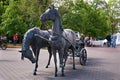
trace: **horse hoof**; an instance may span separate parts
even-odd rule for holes
[[[36,60],[34,60],[33,59],[32,64],[36,63]]]
[[[55,77],[57,77],[57,74],[55,74]]]
[[[59,67],[61,68],[65,65],[62,64],[60,64]]]
[[[60,75],[63,77],[66,75],[62,74]]]
[[[45,67],[48,68],[48,66]]]
[[[73,68],[73,70],[76,70],[76,68]]]
[[[34,73],[33,73],[34,76],[38,74]]]

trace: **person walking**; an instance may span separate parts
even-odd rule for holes
[[[16,45],[18,40],[18,34],[17,33],[13,35],[13,44]]]
[[[116,34],[113,34],[111,38],[112,40],[112,47],[115,48],[116,48],[116,41],[117,37]]]
[[[107,42],[107,47],[110,47],[111,45],[111,35],[110,34],[106,36]]]

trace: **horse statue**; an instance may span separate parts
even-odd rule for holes
[[[48,63],[46,67],[47,69],[49,64],[50,64],[50,60],[52,55],[51,50],[51,48],[48,42],[48,41],[45,40],[34,35],[36,35],[37,34],[43,37],[44,38],[49,39],[51,32],[52,31],[43,30],[39,30],[41,29],[35,27],[30,29],[25,33],[23,40],[22,46],[22,50],[18,52],[21,52],[22,54],[21,55],[21,59],[24,59],[24,57],[28,59],[33,63],[37,63],[35,65],[35,67],[33,75],[36,75],[36,73],[38,66],[38,61],[40,49],[44,47],[48,47],[49,57]],[[32,50],[31,52],[30,45],[32,49]],[[34,53],[34,55],[32,54]],[[33,50],[33,53],[32,52]]]
[[[40,17],[40,20],[43,22],[51,20],[53,22],[52,29],[52,36],[50,36],[51,43],[50,43],[52,50],[51,50],[54,57],[55,69],[55,73],[54,75],[56,78],[58,70],[57,69],[57,61],[56,54],[57,50],[59,54],[60,67],[62,68],[61,71],[61,75],[64,76],[64,70],[65,64],[67,57],[67,51],[70,47],[72,49],[73,53],[73,69],[75,69],[75,65],[74,54],[74,48],[76,39],[75,36],[76,38],[74,31],[73,31],[70,29],[64,30],[62,26],[62,23],[60,15],[57,9],[56,10],[54,6],[50,7],[49,8],[49,9],[44,12]]]
[[[38,61],[39,53],[41,48],[46,47],[48,48],[49,56],[48,62],[46,66],[47,69],[50,64],[50,61],[52,56],[51,47],[49,43],[46,39],[50,39],[49,38],[51,34],[51,30],[40,30],[39,28],[35,27],[30,29],[25,33],[23,40],[22,46],[22,50],[18,51],[22,53],[21,55],[21,59],[24,59],[24,57],[28,59],[33,63],[37,63],[35,65],[35,67],[33,75],[36,75],[36,73],[38,66]],[[71,31],[69,29],[65,29],[65,32]],[[40,37],[38,36],[37,38],[36,34],[42,36]],[[30,45],[32,49],[32,50],[31,52]],[[66,59],[67,61],[67,58]]]

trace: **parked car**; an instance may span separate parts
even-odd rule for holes
[[[93,40],[92,45],[93,46],[104,46],[107,42],[107,40],[105,39],[103,40]]]

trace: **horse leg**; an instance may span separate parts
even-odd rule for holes
[[[33,75],[38,75],[36,74],[38,66],[39,53],[40,50],[38,49],[36,49],[35,53],[34,53],[36,58],[36,62],[34,71]]]
[[[68,54],[66,50],[63,58],[64,59],[63,64],[64,62],[64,68],[68,57]]]
[[[75,56],[74,49],[72,47],[73,59],[73,68],[75,71]]]
[[[50,64],[51,58],[52,56],[51,47],[48,47],[49,56],[48,65],[47,63],[46,67],[47,69]]]
[[[58,50],[60,62],[61,72],[61,76],[64,76],[64,65],[63,61],[64,49],[60,49],[62,50]]]
[[[57,67],[57,61],[56,54],[56,50],[52,50],[53,52],[54,60],[55,68],[55,72],[54,76],[57,77],[57,70],[58,72]]]

